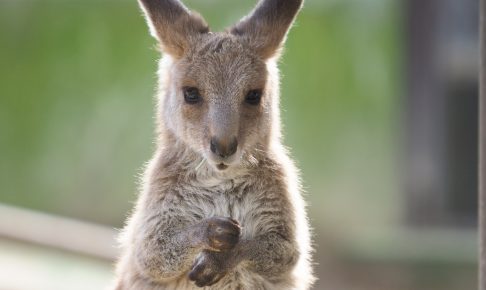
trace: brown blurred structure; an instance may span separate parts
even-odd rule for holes
[[[412,226],[467,226],[472,227],[476,224],[477,208],[477,147],[478,141],[477,130],[478,118],[477,114],[478,100],[477,56],[478,38],[478,1],[474,0],[457,1],[453,0],[433,0],[429,1],[411,0],[407,2],[406,30],[408,41],[406,54],[407,88],[405,125],[406,123],[406,165],[407,221]]]
[[[480,83],[480,140],[479,179],[480,179],[479,186],[479,217],[480,247],[479,282],[479,290],[486,290],[486,218],[486,85],[485,81],[486,73],[486,5],[485,0],[481,0],[480,3],[480,71],[479,75]]]

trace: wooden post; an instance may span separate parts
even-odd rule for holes
[[[486,290],[486,209],[486,78],[486,0],[480,0],[480,71],[479,75],[480,91],[480,100],[479,135],[479,199],[479,234],[480,240],[479,273],[479,290]]]

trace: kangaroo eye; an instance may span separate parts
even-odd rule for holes
[[[247,94],[245,98],[245,102],[251,105],[258,105],[260,102],[262,94],[262,91],[258,89],[256,90],[250,90]]]
[[[185,102],[189,104],[195,104],[201,101],[202,99],[198,89],[194,87],[184,87],[183,90]]]

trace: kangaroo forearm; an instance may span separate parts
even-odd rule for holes
[[[243,241],[242,242],[238,250],[238,259],[242,262],[247,262],[247,264],[251,270],[265,277],[270,277],[274,278],[282,275],[286,275],[293,267],[298,260],[299,254],[296,245],[285,239],[281,236],[277,234],[268,234],[251,240]]]
[[[202,234],[198,228],[194,226],[189,226],[182,229],[165,229],[165,230],[151,233],[141,240],[137,247],[137,260],[140,270],[147,276],[155,280],[176,278],[185,273],[191,265],[196,255],[203,248],[204,243]]]

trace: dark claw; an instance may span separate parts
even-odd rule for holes
[[[204,271],[204,265],[203,260],[205,260],[201,257],[198,257],[192,267],[192,270],[190,271],[188,276],[189,280],[194,281],[199,280],[199,276],[201,276],[203,271]]]
[[[207,286],[211,286],[215,284],[221,280],[224,276],[226,274],[222,273],[213,273],[205,275],[201,275],[199,276],[191,271],[189,275],[189,280],[194,281],[196,286],[201,287]]]
[[[219,281],[225,276],[226,272],[216,265],[218,265],[212,256],[207,253],[202,253],[196,260],[191,270],[188,275],[189,280],[194,281],[196,286],[200,287],[209,286],[213,285]]]

